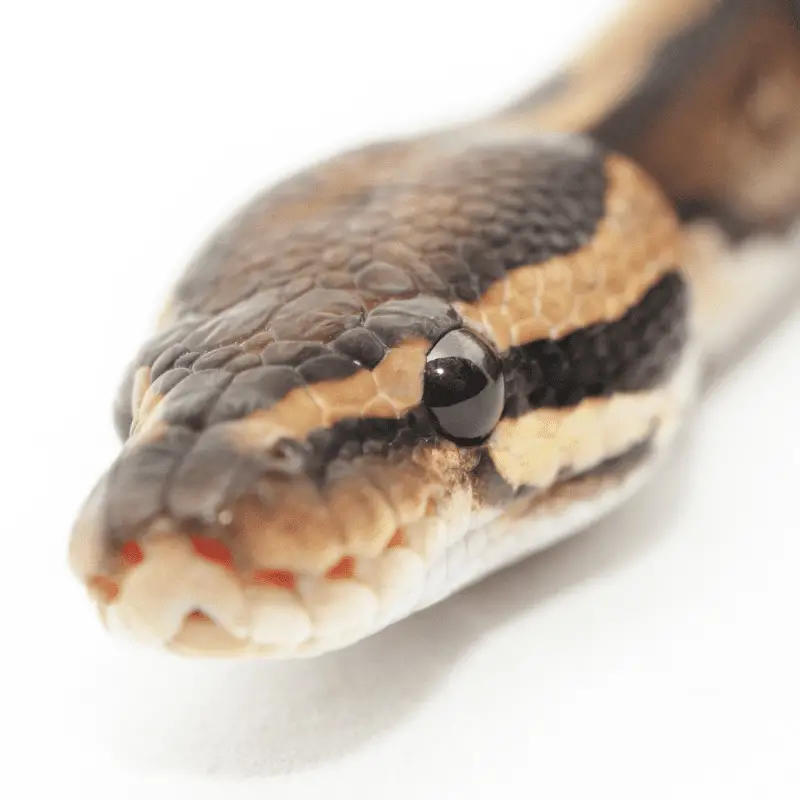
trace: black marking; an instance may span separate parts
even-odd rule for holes
[[[176,364],[176,360],[188,353],[187,348],[179,342],[166,348],[153,363],[150,374],[150,378],[153,382],[164,373],[175,366],[182,366]]]
[[[348,356],[355,362],[368,369],[372,369],[378,365],[388,351],[378,336],[365,328],[358,327],[347,331],[335,340],[332,346],[334,350]]]
[[[243,348],[239,345],[229,345],[220,347],[205,353],[193,361],[191,369],[195,372],[213,369],[220,369],[227,365],[228,362],[243,354]]]
[[[157,395],[164,396],[170,392],[183,380],[193,373],[187,368],[174,368],[165,372],[155,379],[151,385],[151,391]]]
[[[687,339],[688,327],[688,288],[681,274],[675,271],[665,274],[643,297],[639,303],[614,322],[596,324],[576,331],[558,340],[539,340],[511,349],[504,360],[506,380],[506,405],[503,417],[517,417],[530,410],[542,407],[565,407],[575,405],[588,397],[607,397],[617,392],[633,392],[647,390],[661,383],[674,367]]]
[[[354,375],[360,368],[351,358],[333,353],[329,353],[306,361],[297,368],[298,373],[306,383],[310,384],[334,380],[340,380]]]
[[[105,533],[110,544],[120,546],[135,533],[138,528],[146,524],[164,510],[165,495],[171,476],[197,441],[198,434],[185,428],[171,427],[160,440],[149,442],[122,453],[109,471],[104,495]]]
[[[243,418],[254,412],[270,407],[294,390],[305,385],[303,380],[297,371],[287,366],[267,366],[245,371],[234,375],[232,379],[213,407],[209,410],[206,422],[211,425],[221,422]]]
[[[303,445],[303,473],[309,475],[322,487],[330,475],[342,470],[347,471],[353,470],[353,460],[361,456],[386,456],[390,453],[397,454],[423,444],[437,444],[440,438],[427,411],[422,407],[417,407],[399,418],[352,418],[339,421],[329,428],[313,430]]]
[[[285,340],[278,342],[270,342],[262,349],[261,360],[265,366],[277,365],[291,367],[298,367],[308,360],[314,359],[329,354],[330,350],[321,343],[315,342]]]
[[[229,373],[218,370],[202,371],[188,375],[169,393],[169,402],[165,407],[162,418],[168,425],[185,427],[194,430],[200,430],[207,425],[209,417],[234,376]]]
[[[366,318],[364,325],[367,330],[375,334],[388,347],[395,346],[404,340],[420,338],[426,339],[432,344],[445,334],[460,324],[460,317],[449,303],[437,298],[428,296],[422,296],[407,300],[389,301],[372,310]]]

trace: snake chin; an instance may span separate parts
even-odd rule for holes
[[[109,551],[102,481],[85,506],[72,539],[71,566],[88,587],[108,628],[128,639],[184,655],[289,659],[307,657],[346,647],[589,525],[633,494],[670,444],[696,392],[699,365],[698,348],[690,347],[666,384],[654,392],[648,403],[637,406],[642,415],[639,438],[631,439],[632,418],[622,427],[610,424],[616,417],[578,415],[583,427],[577,432],[564,423],[563,438],[529,439],[529,452],[544,460],[555,454],[565,457],[551,482],[512,498],[490,500],[479,474],[480,460],[474,451],[440,443],[377,460],[365,456],[351,464],[357,472],[330,480],[321,493],[306,495],[307,482],[299,477],[285,485],[272,483],[271,500],[244,499],[228,509],[229,540],[199,535],[165,517],[155,520],[141,536],[123,541],[118,553]],[[589,443],[586,453],[575,447],[575,437]],[[592,431],[604,446],[590,446]]]

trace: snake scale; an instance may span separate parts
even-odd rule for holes
[[[377,143],[333,158],[269,188],[232,217],[192,260],[173,290],[155,332],[133,360],[116,401],[115,418],[124,445],[79,512],[70,543],[70,564],[93,598],[107,627],[137,641],[188,655],[305,657],[347,646],[576,531],[621,503],[651,473],[686,418],[707,365],[725,355],[800,275],[794,229],[800,210],[800,36],[796,0],[653,0],[633,3],[588,49],[532,93],[490,115],[411,139]]]

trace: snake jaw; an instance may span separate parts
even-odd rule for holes
[[[143,562],[127,568],[113,579],[96,576],[89,581],[103,621],[111,632],[150,645],[189,655],[250,655],[286,657],[316,654],[338,648],[373,632],[408,611],[423,588],[426,568],[423,558],[406,546],[390,546],[377,557],[354,563],[352,574],[340,577],[330,573],[320,576],[292,575],[291,586],[256,580],[258,574],[242,575],[199,556],[186,539],[175,534],[157,537],[143,546]],[[105,585],[117,587],[110,595],[99,590]]]
[[[314,655],[346,646],[377,631],[412,612],[425,589],[431,566],[463,532],[473,503],[470,486],[463,483],[417,507],[416,518],[407,517],[379,547],[367,542],[330,564],[332,555],[312,567],[309,558],[290,569],[285,560],[246,568],[235,564],[231,553],[217,540],[179,532],[166,518],[157,521],[137,540],[124,543],[114,559],[102,555],[102,483],[88,500],[74,532],[70,553],[73,569],[82,578],[108,630],[124,638],[185,655],[292,658]],[[234,510],[232,526],[243,523]],[[268,539],[270,531],[260,530],[257,535]]]

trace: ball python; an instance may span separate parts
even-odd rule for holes
[[[114,407],[122,450],[82,506],[70,540],[69,561],[110,631],[174,653],[208,656],[307,657],[348,646],[589,525],[630,496],[653,471],[689,414],[708,366],[726,355],[800,276],[795,222],[800,214],[800,37],[796,0],[653,0],[633,3],[585,50],[537,89],[488,115],[412,138],[380,142],[332,157],[264,191],[220,227],[180,276],[151,336],[131,362]]]

